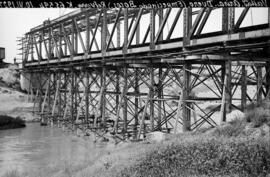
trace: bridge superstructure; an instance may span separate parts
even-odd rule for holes
[[[226,121],[226,114],[233,109],[245,110],[248,103],[257,102],[269,97],[270,75],[269,70],[270,8],[247,8],[177,8],[155,9],[129,8],[105,9],[80,9],[53,20],[48,20],[26,33],[22,41],[23,71],[30,81],[29,91],[33,93],[35,102],[43,121],[57,122],[75,127],[101,135],[108,130],[119,138],[124,139],[130,137],[138,139],[147,132],[176,130],[181,125],[183,131],[189,131],[205,125],[215,126],[221,121]],[[217,119],[217,112],[221,113]]]

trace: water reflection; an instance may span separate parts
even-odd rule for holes
[[[93,144],[92,141],[84,139],[83,138],[74,136],[72,133],[64,132],[60,129],[55,127],[47,127],[41,126],[37,123],[27,124],[27,128],[0,131],[0,177],[7,171],[15,169],[21,172],[26,172],[35,169],[40,169],[44,167],[56,164],[59,164],[59,161],[70,161],[74,162],[83,161],[89,161],[89,159],[94,158],[94,154],[100,153],[103,146],[101,145]]]

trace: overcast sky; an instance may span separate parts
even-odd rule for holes
[[[21,37],[32,28],[39,25],[43,23],[43,21],[49,19],[47,18],[53,19],[77,9],[47,9],[38,8],[34,9],[6,9],[2,8],[0,11],[0,47],[4,47],[6,50],[6,62],[13,62],[14,57],[20,58],[16,55],[21,51],[16,50],[19,48],[17,40],[17,37]],[[245,18],[241,26],[247,26],[260,24],[267,23],[268,19],[268,8],[251,8]],[[220,8],[211,14],[204,28],[203,33],[205,32],[221,30],[221,22],[222,12]],[[237,20],[244,8],[236,8],[236,18]],[[182,33],[182,28],[178,24],[173,34]],[[173,19],[169,18],[167,26],[167,29],[170,23],[171,25]],[[174,14],[178,11],[175,8],[171,14]],[[148,21],[148,17],[144,19],[142,16],[142,21]],[[147,29],[142,28],[141,32],[142,31]],[[180,21],[182,17],[181,15]]]
[[[31,9],[24,8],[18,9],[6,9],[2,8],[1,10],[0,8],[0,47],[4,47],[6,51],[6,57],[5,61],[8,62],[13,62],[13,58],[19,53],[17,43],[18,45],[17,38],[18,37],[22,37],[26,32],[30,31],[30,29],[43,23],[43,21],[49,18],[52,19],[59,17],[59,16],[70,12],[76,9],[58,9],[54,8],[48,9],[37,8]]]

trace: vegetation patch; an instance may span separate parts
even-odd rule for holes
[[[239,119],[235,119],[233,120],[227,124],[223,126],[216,128],[214,132],[213,130],[213,135],[216,136],[221,137],[219,136],[232,137],[236,137],[242,134],[247,124],[248,123],[244,120]]]
[[[270,176],[270,145],[269,136],[270,132],[268,132],[270,124],[270,102],[265,101],[258,104],[253,104],[249,105],[244,118],[237,118],[219,127],[212,129],[199,130],[197,133],[183,134],[170,140],[171,144],[169,145],[161,145],[148,152],[134,164],[125,168],[116,175],[117,176],[126,177],[131,176],[135,177],[160,176],[180,177],[189,176],[219,176],[223,177],[228,176],[243,177],[241,176],[254,177]],[[258,136],[249,136],[249,130],[251,134],[259,132]],[[268,127],[267,132],[261,133],[263,131],[263,127]]]
[[[253,103],[248,106],[247,111],[245,114],[246,121],[248,122],[252,122],[254,125],[254,127],[259,127],[263,125],[264,123],[270,126],[270,102],[268,101],[263,101],[265,102],[257,103]]]
[[[26,126],[25,123],[25,121],[18,117],[14,118],[9,116],[4,115],[0,115],[0,130],[11,129],[18,128],[22,128]]]
[[[126,168],[115,176],[127,177],[130,176],[137,177],[158,176],[156,177],[169,176],[173,177],[192,176],[251,176],[266,176],[266,174],[270,173],[270,156],[269,141],[261,139],[259,140],[254,140],[234,138],[197,138],[187,141],[182,141],[169,145],[162,149],[157,149],[146,155],[136,165]]]

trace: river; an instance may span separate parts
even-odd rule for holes
[[[96,144],[88,138],[79,137],[75,136],[72,132],[65,132],[60,128],[54,127],[40,126],[39,123],[28,123],[26,128],[15,129],[9,130],[4,130],[0,131],[0,177],[8,171],[16,170],[21,173],[30,172],[34,170],[41,170],[61,168],[61,163],[64,167],[64,163],[88,162],[95,159],[94,158],[97,154],[102,153],[102,150],[105,146],[101,144]]]

